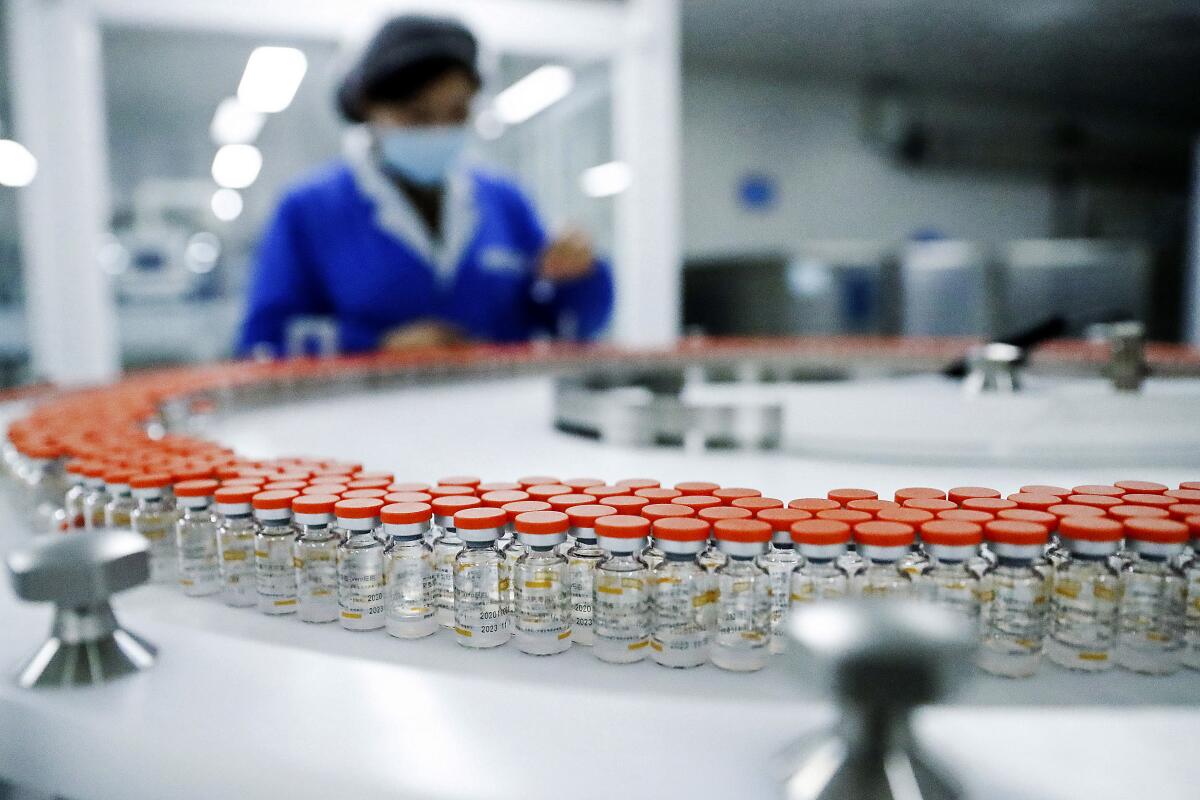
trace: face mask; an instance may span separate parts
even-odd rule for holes
[[[466,144],[466,128],[460,126],[390,127],[375,129],[379,155],[386,166],[417,185],[431,186],[443,183],[448,173],[460,155]]]

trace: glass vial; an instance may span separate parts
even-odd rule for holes
[[[105,508],[111,499],[107,489],[104,477],[105,467],[99,464],[92,464],[86,467],[84,483],[85,489],[82,499],[82,506],[84,526],[85,530],[95,530],[103,528],[105,524]]]
[[[551,510],[528,512],[517,515],[513,521],[516,535],[527,550],[517,561],[512,574],[514,596],[513,639],[519,650],[530,655],[550,655],[564,652],[570,648],[572,616],[567,560],[557,550],[566,540],[569,518],[566,513]]]
[[[113,530],[123,529],[127,530],[131,529],[131,515],[137,504],[132,494],[130,483],[133,474],[127,470],[116,470],[105,473],[105,488],[110,498],[104,508],[104,527]]]
[[[853,529],[853,537],[856,543],[858,552],[864,560],[865,568],[853,577],[854,594],[870,597],[912,596],[914,592],[912,573],[901,569],[901,559],[912,553],[915,536],[913,526],[903,523],[884,521],[869,521],[856,524]]]
[[[1186,581],[1185,646],[1182,658],[1183,665],[1192,669],[1200,670],[1200,515],[1186,517],[1185,523],[1189,525],[1190,545],[1190,552],[1182,566]]]
[[[130,522],[131,528],[147,540],[151,583],[173,583],[176,579],[177,557],[175,535],[177,516],[175,509],[169,506],[164,497],[164,491],[170,484],[170,475],[165,473],[148,473],[134,476],[131,480],[131,487],[137,506],[131,514]]]
[[[1049,535],[1043,524],[1019,521],[997,520],[985,523],[985,537],[997,561],[987,574],[991,581],[991,594],[981,599],[980,614],[981,643],[976,662],[985,671],[998,676],[1017,678],[1033,676],[1039,668],[1048,627],[1051,590],[1051,578],[1045,570],[1039,568]]]
[[[710,653],[711,663],[723,669],[735,671],[756,671],[765,666],[769,655],[770,623],[770,578],[756,560],[764,554],[772,536],[772,528],[767,522],[750,519],[728,519],[716,522],[713,527],[719,546],[729,560],[716,569],[717,593],[716,631]]]
[[[791,535],[795,546],[803,561],[791,575],[790,605],[794,606],[846,597],[850,591],[850,576],[840,565],[851,537],[851,527],[844,522],[835,520],[812,519],[795,522],[791,527]]]
[[[455,560],[464,547],[463,540],[459,537],[454,521],[454,515],[459,511],[481,505],[481,501],[475,497],[452,495],[433,498],[431,505],[434,515],[434,539],[432,547],[435,575],[436,597],[436,620],[444,627],[453,628],[455,624],[455,583],[454,568]]]
[[[771,635],[769,649],[772,654],[784,653],[786,647],[786,637],[784,629],[790,604],[792,578],[794,571],[803,565],[803,557],[796,548],[791,535],[791,526],[797,522],[811,519],[811,514],[802,510],[782,508],[769,508],[758,512],[757,518],[772,525],[772,539],[766,553],[758,558],[758,564],[767,571],[769,581],[771,605],[770,625]]]
[[[685,668],[699,666],[708,660],[712,634],[715,627],[716,598],[715,577],[700,565],[698,558],[707,546],[711,528],[708,522],[698,518],[681,517],[660,519],[651,526],[657,549],[664,554],[664,559],[652,569],[650,577],[652,617],[650,642],[651,658],[659,665],[675,668]]]
[[[374,630],[385,626],[384,579],[384,545],[377,535],[380,525],[380,516],[384,503],[380,499],[364,498],[339,500],[334,509],[336,523],[341,540],[337,552],[339,621],[343,629],[357,631]]]
[[[213,479],[198,479],[180,482],[174,485],[174,493],[182,512],[175,528],[176,549],[178,558],[177,579],[187,596],[201,596],[215,594],[221,590],[215,515],[212,509],[213,496],[219,484]]]
[[[431,527],[433,509],[425,502],[408,502],[385,505],[381,510],[383,531],[388,540],[384,555],[385,567],[385,619],[387,632],[394,637],[405,639],[423,638],[436,632],[439,626],[435,617],[436,588],[432,548],[425,540]]]
[[[328,623],[339,619],[337,552],[340,539],[334,528],[334,507],[339,498],[335,495],[323,494],[302,494],[292,500],[293,519],[298,531],[294,546],[294,560],[298,605],[297,614],[301,621],[311,623]]]
[[[1165,519],[1134,518],[1124,522],[1124,532],[1132,557],[1121,572],[1122,588],[1115,662],[1122,668],[1139,673],[1162,675],[1174,673],[1181,667],[1184,647],[1186,580],[1174,562],[1183,554],[1188,538],[1188,526],[1183,522]]]
[[[917,585],[917,594],[925,599],[954,611],[965,619],[974,631],[979,630],[981,604],[991,593],[991,579],[985,574],[981,575],[971,568],[973,560],[977,558],[982,540],[982,527],[974,522],[950,520],[933,520],[921,524],[921,536],[929,558],[929,564]]]
[[[552,506],[547,502],[542,500],[521,500],[505,503],[501,507],[506,513],[507,520],[502,538],[497,542],[497,548],[504,557],[510,577],[519,558],[527,552],[527,547],[516,537],[513,521],[518,514],[530,512],[552,510]],[[515,601],[513,583],[511,579],[504,596],[505,608],[511,617],[515,608]]]
[[[606,555],[597,542],[595,526],[599,518],[616,514],[616,510],[610,506],[599,504],[572,507],[568,512],[571,526],[569,530],[574,542],[566,553],[570,598],[572,614],[571,625],[571,638],[573,643],[586,646],[593,646],[593,623],[594,581],[596,568]]]
[[[649,646],[651,608],[648,567],[639,555],[645,548],[651,522],[642,517],[617,514],[600,517],[595,524],[598,544],[608,555],[597,565],[594,577],[593,615],[593,654],[601,660],[610,663],[632,663],[645,659]]]
[[[501,535],[508,516],[502,509],[471,507],[457,512],[452,523],[463,543],[463,548],[454,559],[454,630],[456,641],[462,646],[475,649],[489,648],[504,645],[511,638],[510,617],[505,604],[504,596],[510,582],[507,564],[495,544]]]
[[[1054,570],[1049,637],[1046,643],[1046,655],[1057,664],[1072,670],[1090,672],[1105,671],[1113,666],[1120,598],[1120,578],[1109,561],[1120,549],[1123,532],[1121,523],[1105,517],[1066,517],[1059,524],[1059,536],[1070,556]]]
[[[217,536],[220,555],[220,567],[223,587],[222,600],[228,605],[236,607],[247,607],[256,605],[258,599],[255,572],[256,535],[259,527],[253,517],[251,501],[258,489],[253,486],[235,485],[221,487],[216,492],[215,497],[218,520]]]
[[[255,537],[255,581],[258,611],[271,616],[296,613],[298,602],[293,549],[296,533],[292,518],[291,501],[299,494],[293,490],[268,490],[254,494],[252,500],[255,518],[258,524]]]
[[[86,491],[84,470],[85,462],[78,460],[72,460],[67,463],[65,469],[68,480],[68,487],[64,495],[63,502],[62,517],[58,525],[52,524],[51,532],[66,532],[85,529],[84,519],[83,498]]]

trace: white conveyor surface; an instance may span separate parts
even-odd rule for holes
[[[797,680],[776,659],[761,673],[740,676],[715,669],[667,670],[648,662],[620,667],[598,663],[584,647],[550,659],[525,656],[510,645],[488,652],[466,652],[445,635],[403,643],[381,632],[355,633],[225,607],[215,598],[191,599],[168,587],[145,586],[117,598],[116,611],[126,626],[160,646],[161,662],[151,670],[101,687],[31,692],[0,682],[0,777],[72,798],[365,798],[386,797],[455,798],[767,798],[779,795],[767,760],[790,741],[833,718],[817,677]],[[868,486],[885,495],[901,485],[991,485],[1009,492],[1022,483],[1088,483],[1140,477],[1171,483],[1200,477],[1174,468],[1114,476],[1112,470],[905,466],[803,460],[783,454],[622,449],[557,433],[550,427],[551,385],[544,379],[474,382],[281,405],[215,420],[209,434],[251,455],[321,454],[362,460],[369,468],[394,470],[398,480],[426,480],[464,471],[495,481],[533,473],[606,478],[649,476],[670,483],[694,478],[755,487],[782,498],[819,494],[836,486]],[[1155,679],[1122,673],[1079,677],[1046,665],[1034,680],[1012,681],[978,675],[949,704],[922,711],[917,725],[925,744],[953,767],[976,800],[1194,799],[1200,776],[1193,744],[1200,739],[1200,672]],[[8,589],[0,592],[0,664],[12,672],[48,630],[50,608],[19,603]],[[23,538],[6,513],[4,549]]]

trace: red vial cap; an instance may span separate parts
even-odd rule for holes
[[[997,519],[1020,521],[1043,525],[1049,533],[1057,527],[1059,517],[1049,512],[1023,508],[1001,510],[997,514]]]
[[[381,489],[386,494],[388,488],[392,482],[390,478],[357,478],[346,484],[349,489]]]
[[[466,486],[473,489],[481,484],[481,478],[471,475],[453,475],[441,478],[437,480],[437,485],[454,486]]]
[[[1175,499],[1180,502],[1196,503],[1200,503],[1200,490],[1192,489],[1182,489],[1170,490],[1164,494]]]
[[[1045,527],[1037,523],[1015,520],[997,519],[984,523],[985,538],[990,542],[1017,545],[1032,545],[1045,544],[1048,539],[1048,532]]]
[[[569,487],[573,492],[580,493],[586,493],[589,488],[595,486],[601,486],[606,483],[603,479],[588,477],[578,477],[561,480],[561,483]]]
[[[385,503],[424,503],[429,504],[432,500],[432,496],[424,492],[412,492],[397,491],[390,492],[383,497]]]
[[[827,498],[842,505],[854,500],[867,499],[877,499],[879,495],[875,491],[867,489],[857,488],[837,488],[827,492]]]
[[[995,515],[986,511],[967,509],[956,509],[938,512],[937,517],[941,519],[971,522],[982,525],[989,521],[994,519]]]
[[[217,489],[214,494],[216,502],[222,504],[237,504],[250,503],[254,497],[259,492],[257,488],[253,486],[224,486]]]
[[[729,503],[730,506],[750,510],[756,514],[764,510],[783,508],[783,501],[776,498],[756,496],[757,497],[747,497],[735,499]]]
[[[946,500],[946,491],[929,487],[906,487],[895,490],[894,498],[895,502],[902,505],[906,500],[919,499],[931,499]]]
[[[247,476],[245,477],[234,477],[222,480],[222,486],[229,486],[238,485],[263,487],[268,481],[262,476]]]
[[[630,490],[626,487],[603,485],[597,486],[589,487],[586,493],[595,497],[599,500],[614,496],[623,496],[628,494]]]
[[[804,521],[812,519],[812,513],[803,510],[778,507],[763,509],[757,512],[755,518],[768,523],[775,532],[786,532],[791,530],[791,526],[797,522]]]
[[[428,483],[420,482],[393,482],[387,487],[390,492],[416,492],[427,493],[430,486]]]
[[[205,497],[212,496],[218,488],[218,484],[216,480],[208,479],[199,479],[195,480],[188,480],[175,484],[174,491],[175,495],[181,497]]]
[[[994,515],[1000,511],[1008,509],[1015,509],[1019,507],[1015,501],[1000,498],[968,498],[963,501],[961,505],[962,509],[986,511]]]
[[[935,514],[941,511],[958,509],[957,504],[948,500],[932,498],[927,499],[923,498],[917,498],[904,501],[902,507],[907,508],[925,511]]]
[[[261,486],[264,491],[274,491],[279,490],[290,491],[294,491],[298,492],[308,486],[307,481],[292,480],[287,481],[272,481]]]
[[[973,498],[997,498],[1001,497],[1001,493],[993,488],[978,486],[961,486],[952,488],[948,492],[948,499],[961,505],[965,500]]]
[[[855,541],[863,545],[887,547],[906,546],[911,545],[915,539],[915,531],[913,526],[903,523],[873,520],[857,523],[853,528]]]
[[[481,506],[481,501],[477,498],[472,496],[452,495],[454,496],[434,497],[429,504],[437,516],[451,517],[461,510]]]
[[[1069,489],[1059,486],[1053,485],[1034,484],[1030,485],[1025,485],[1020,488],[1020,493],[1037,494],[1047,494],[1059,497],[1064,498],[1072,493]]]
[[[499,490],[485,493],[480,498],[482,502],[485,506],[502,508],[506,504],[530,499],[528,493],[518,490]]]
[[[598,535],[610,538],[637,538],[649,536],[651,521],[643,517],[621,514],[599,517],[595,523],[595,530]]]
[[[349,489],[339,494],[343,499],[360,499],[364,498],[371,499],[378,499],[383,500],[388,494],[382,489]]]
[[[538,500],[522,500],[506,504],[501,509],[506,513],[507,517],[511,519],[520,514],[531,512],[552,510],[551,506],[547,502]]]
[[[652,488],[659,488],[661,485],[660,481],[647,478],[629,478],[618,480],[615,485],[625,488],[631,492],[641,489]]]
[[[725,519],[716,521],[713,525],[714,536],[719,540],[744,543],[757,543],[770,541],[772,533],[772,526],[764,521],[753,519]]]
[[[292,500],[300,494],[293,490],[270,490],[258,492],[252,495],[252,505],[257,510],[291,509]]]
[[[546,500],[555,511],[564,512],[571,507],[579,505],[587,505],[596,503],[596,498],[590,494],[580,493],[568,493],[552,496]]]
[[[1200,503],[1176,503],[1167,508],[1170,518],[1182,521],[1190,517],[1200,515]]]
[[[1167,519],[1171,516],[1166,508],[1137,505],[1124,504],[1108,509],[1107,514],[1110,518],[1120,521],[1136,518]]]
[[[844,522],[852,526],[861,523],[869,521],[873,519],[872,515],[868,512],[839,508],[837,509],[829,509],[816,512],[815,517],[819,519],[836,520]]]
[[[675,489],[652,487],[635,490],[631,493],[635,496],[641,497],[653,503],[663,503],[668,502],[675,498],[683,496],[683,493]]]
[[[1123,503],[1120,498],[1115,496],[1098,494],[1074,494],[1067,497],[1067,502],[1080,505],[1092,506],[1103,509],[1107,509]]]
[[[521,489],[520,484],[513,482],[487,482],[479,484],[475,489],[481,495],[492,492],[505,491],[516,491]]]
[[[1200,491],[1200,481],[1184,481],[1179,484],[1179,490],[1185,490]]]
[[[547,511],[535,511],[522,513],[514,517],[513,524],[517,532],[527,534],[557,534],[566,532],[570,521],[568,514],[553,510]]]
[[[1104,510],[1098,507],[1073,503],[1063,503],[1048,508],[1047,512],[1052,514],[1060,519],[1065,517],[1072,516],[1101,517],[1105,514]]]
[[[341,484],[312,484],[300,490],[301,494],[327,494],[340,495],[348,490],[346,486]]]
[[[577,505],[567,510],[571,526],[582,528],[593,528],[598,518],[614,515],[618,513],[616,509],[610,506],[602,504]]]
[[[901,508],[889,508],[880,510],[876,516],[877,520],[897,522],[918,526],[935,518],[932,512],[920,509],[899,507]]]
[[[1189,536],[1189,528],[1187,524],[1178,521],[1166,519],[1135,518],[1124,521],[1124,532],[1127,537],[1139,541],[1163,544],[1174,544],[1185,543]]]
[[[1067,517],[1060,520],[1059,525],[1059,535],[1065,538],[1101,542],[1108,542],[1120,540],[1123,535],[1123,525],[1119,521],[1102,517]]]
[[[710,495],[717,490],[721,488],[719,484],[703,481],[688,481],[675,484],[674,489],[678,491],[683,495]]]
[[[170,485],[171,481],[171,476],[166,473],[142,473],[130,477],[130,485],[132,489],[164,488]]]
[[[815,514],[820,511],[840,508],[840,504],[836,501],[823,498],[797,498],[789,501],[788,506],[790,508],[808,511]]]
[[[708,538],[710,531],[710,526],[708,522],[694,517],[669,517],[653,521],[652,526],[652,532],[655,538],[672,541],[702,541]]]
[[[713,507],[721,505],[721,501],[717,498],[711,495],[685,495],[680,497],[672,499],[670,503],[689,507],[697,511],[701,509]]]
[[[104,479],[107,484],[112,484],[127,485],[134,474],[131,470],[123,468],[111,468],[105,471]]]
[[[393,503],[384,506],[380,511],[381,522],[388,524],[415,524],[431,520],[433,512],[431,506],[426,503]]]
[[[641,513],[641,510],[652,502],[646,498],[629,495],[624,495],[605,498],[603,504],[611,507],[617,509],[618,513],[628,515],[637,515]]]
[[[524,489],[532,499],[547,500],[552,497],[558,495],[572,493],[570,487],[560,483],[556,484],[542,484],[529,486]]]
[[[1072,488],[1072,495],[1094,495],[1116,497],[1120,497],[1126,491],[1114,485],[1081,485]]]
[[[713,491],[711,495],[728,504],[736,500],[743,498],[761,497],[761,491],[752,488],[744,487],[723,487]]]
[[[454,515],[454,521],[455,527],[467,530],[480,530],[503,527],[508,519],[507,513],[501,509],[485,507],[473,507],[457,511]],[[528,512],[532,513],[554,513],[552,512]]]
[[[847,543],[850,539],[851,529],[847,523],[834,520],[811,519],[794,522],[790,529],[792,538],[795,543],[819,546]]]
[[[1131,505],[1145,506],[1165,509],[1177,502],[1176,498],[1169,497],[1164,494],[1136,493],[1128,493],[1119,498],[1123,503]]]
[[[1137,480],[1124,480],[1120,481],[1116,481],[1113,485],[1127,492],[1136,493],[1162,494],[1169,490],[1169,487],[1161,483]]]
[[[536,485],[559,484],[558,478],[552,476],[540,475],[533,475],[518,478],[517,483],[523,489]]]
[[[858,511],[864,511],[872,515],[873,517],[877,517],[879,512],[885,509],[897,509],[901,506],[896,502],[877,499],[861,499],[848,501],[845,505],[846,509]]]
[[[713,523],[722,519],[746,519],[753,518],[754,514],[750,511],[745,509],[719,505],[701,509],[696,513],[696,517],[708,523]],[[686,518],[688,517],[666,517],[670,519]]]
[[[1050,494],[1043,494],[1023,492],[1010,494],[1007,499],[1016,503],[1019,508],[1040,511],[1046,511],[1049,507],[1059,504],[1061,501],[1058,496]]]
[[[648,504],[640,508],[638,512],[641,516],[651,521],[668,517],[682,517],[695,516],[696,512],[694,508],[684,505],[665,503],[658,504]]]
[[[978,544],[983,540],[983,527],[975,523],[952,520],[931,520],[923,523],[920,527],[922,541],[927,544],[954,546],[962,546]]]
[[[294,513],[303,514],[320,514],[327,513],[332,514],[339,499],[337,496],[317,494],[306,495],[302,494],[292,499],[292,509]]]
[[[435,498],[455,496],[474,496],[473,490],[469,487],[458,485],[439,485],[430,488],[425,492]]]

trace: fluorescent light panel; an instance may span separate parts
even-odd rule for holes
[[[626,162],[614,161],[598,165],[585,170],[580,177],[580,185],[583,193],[591,197],[605,197],[618,194],[629,188],[633,177],[631,168]]]
[[[243,106],[252,111],[264,113],[275,113],[284,110],[291,103],[307,69],[307,60],[303,52],[295,48],[285,47],[258,47],[250,55],[238,88],[237,95]]]
[[[254,142],[259,134],[265,121],[265,114],[245,108],[236,97],[230,97],[220,101],[210,125],[210,135],[214,143],[219,145],[232,144],[249,144]]]
[[[213,178],[220,187],[231,189],[243,189],[254,183],[262,166],[262,156],[257,148],[248,144],[229,144],[219,148],[214,158],[211,170]]]
[[[574,74],[569,68],[559,65],[545,65],[528,74],[498,94],[493,103],[496,116],[500,122],[509,125],[519,124],[531,118],[560,100],[570,93],[574,85]]]
[[[38,169],[38,161],[29,150],[17,141],[6,139],[0,139],[0,185],[11,187],[23,187],[31,183],[36,176]]]

